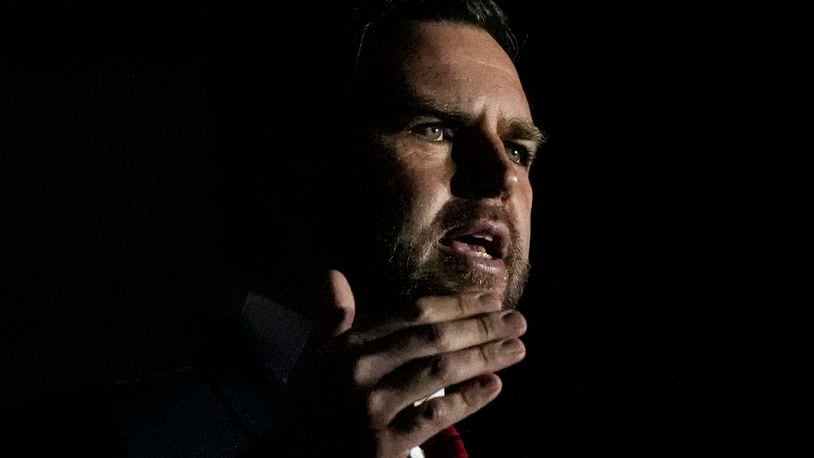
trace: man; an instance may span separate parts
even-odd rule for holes
[[[65,454],[74,449],[85,456],[238,456],[252,452],[271,457],[283,450],[290,456],[455,456],[465,452],[450,426],[494,400],[502,388],[497,372],[522,360],[525,348],[518,338],[527,330],[523,316],[514,310],[527,276],[532,195],[528,172],[542,135],[533,124],[526,98],[510,56],[514,43],[501,10],[487,0],[389,1],[368,16],[348,55],[319,50],[328,79],[347,83],[310,86],[311,103],[301,103],[275,130],[279,148],[267,153],[282,171],[308,178],[316,161],[321,163],[320,187],[306,180],[274,202],[281,214],[293,215],[282,226],[311,232],[292,235],[295,244],[274,237],[275,252],[257,249],[268,262],[277,262],[277,278],[328,276],[325,297],[315,297],[298,282],[282,282],[265,294],[238,294],[247,338],[262,358],[263,371],[243,345],[214,345],[220,358],[209,355],[200,364],[144,379],[123,381],[70,401],[63,415],[43,415],[45,425],[26,429],[54,440],[17,440],[27,455]],[[309,326],[282,305],[309,312],[315,322],[305,351],[298,339],[309,334]],[[286,198],[296,203],[283,210]],[[289,368],[299,358],[299,371]]]
[[[330,153],[338,165],[329,171],[351,170],[341,162],[358,164],[367,174],[333,175],[343,192],[361,183],[361,189],[331,204],[340,211],[329,228],[331,246],[324,250],[342,253],[332,260],[343,267],[329,271],[327,301],[331,318],[319,324],[310,350],[317,350],[300,375],[291,381],[292,397],[281,435],[292,440],[289,449],[305,455],[406,456],[427,441],[495,399],[502,387],[496,372],[522,360],[526,351],[519,338],[526,330],[526,321],[515,308],[527,280],[532,192],[528,173],[543,135],[533,123],[526,97],[510,55],[512,43],[502,12],[491,1],[459,1],[443,2],[391,1],[363,28],[351,81],[342,107],[353,106],[352,125],[341,124],[357,142]]]

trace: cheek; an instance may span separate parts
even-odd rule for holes
[[[396,158],[395,165],[398,169],[397,173],[401,178],[402,191],[407,198],[405,216],[409,220],[407,225],[417,229],[425,226],[431,223],[436,215],[450,198],[450,181],[454,171],[454,165],[448,154],[411,147],[410,142],[396,142],[394,153]]]
[[[528,253],[531,235],[531,213],[533,198],[533,191],[527,180],[522,187],[518,191],[517,196],[518,228],[520,233],[522,248],[526,253]]]
[[[516,193],[521,203],[520,205],[523,209],[524,214],[530,215],[531,210],[533,201],[533,191],[530,182],[526,176],[520,184],[518,189]]]
[[[425,168],[413,170],[409,175],[409,185],[411,198],[409,211],[411,222],[418,227],[425,227],[431,224],[446,203],[450,198],[449,180],[443,170]]]

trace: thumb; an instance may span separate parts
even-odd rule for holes
[[[355,302],[353,293],[349,283],[344,274],[337,270],[330,270],[327,277],[328,285],[327,305],[329,309],[329,320],[326,331],[329,337],[334,337],[348,330],[352,326],[355,315]]]

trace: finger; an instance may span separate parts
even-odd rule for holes
[[[353,292],[347,279],[344,274],[337,270],[330,270],[328,273],[328,282],[329,286],[328,295],[328,305],[333,312],[334,318],[331,328],[331,337],[336,336],[348,330],[352,326],[355,315],[355,302]]]
[[[462,383],[449,388],[445,396],[426,401],[420,405],[406,410],[399,415],[390,426],[389,430],[392,437],[400,441],[408,449],[422,444],[439,432],[474,413],[495,399],[502,389],[502,382],[496,374],[487,374],[480,377]]]
[[[527,326],[526,321],[520,312],[512,310],[479,315],[465,319],[412,327],[395,333],[371,344],[369,352],[357,358],[354,369],[354,378],[360,386],[371,386],[387,374],[410,361],[429,356],[456,351],[493,341],[514,337],[519,337],[525,333]]]
[[[412,405],[416,401],[425,399],[439,390],[485,374],[496,372],[517,363],[525,357],[525,347],[519,339],[513,338],[489,343],[416,361],[400,368],[387,376],[377,387],[368,393],[369,412],[377,419],[377,423],[389,423],[404,409]]]
[[[420,298],[409,307],[396,313],[385,321],[380,321],[363,329],[359,330],[348,336],[350,345],[357,347],[395,332],[409,327],[461,319],[501,310],[503,306],[500,297],[493,293],[479,292],[481,293],[464,293],[446,296],[428,296]]]

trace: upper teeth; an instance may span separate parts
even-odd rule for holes
[[[472,234],[471,236],[475,238],[478,238],[483,239],[488,241],[492,241],[493,239],[494,238],[490,235],[486,234]]]

